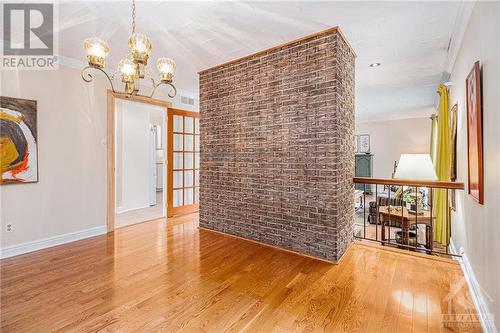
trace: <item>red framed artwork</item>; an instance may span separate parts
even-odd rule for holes
[[[467,123],[468,162],[468,193],[480,204],[484,204],[484,190],[483,167],[482,130],[481,76],[480,73],[480,63],[477,61],[466,80]]]

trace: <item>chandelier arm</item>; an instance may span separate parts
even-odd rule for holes
[[[168,95],[170,98],[174,98],[176,96],[177,90],[175,86],[170,82],[168,83],[167,83],[172,89],[168,94]]]
[[[89,70],[92,69],[98,70],[105,74],[105,75],[109,82],[113,93],[116,93],[113,83],[109,75],[102,69],[98,67],[91,66],[87,66],[82,69],[81,74],[82,79],[87,83],[89,83],[93,81],[93,76],[90,72]]]
[[[170,92],[166,95],[168,95],[168,97],[173,98],[176,96],[177,91],[175,86],[170,82],[161,82],[155,83],[154,79],[152,77],[151,80],[153,84],[153,89],[149,97],[150,98],[152,98],[153,97],[157,87],[161,86],[162,85],[167,85],[171,87],[172,88]]]
[[[154,79],[152,78],[151,78],[153,89],[149,97],[150,98],[152,98],[156,90],[156,88],[162,84],[162,82],[155,83]]]

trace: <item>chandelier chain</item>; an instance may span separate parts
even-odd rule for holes
[[[132,34],[135,34],[136,28],[136,21],[135,23],[136,17],[136,9],[135,0],[132,0]]]

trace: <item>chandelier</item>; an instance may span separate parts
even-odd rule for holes
[[[139,94],[140,84],[141,80],[150,77],[152,84],[152,91],[150,95],[145,97],[153,97],[157,87],[163,84],[172,87],[167,96],[173,98],[176,94],[176,89],[172,82],[174,72],[176,64],[172,59],[164,57],[158,58],[156,65],[160,73],[160,79],[157,83],[149,73],[147,65],[149,56],[152,50],[152,44],[149,38],[145,35],[141,33],[136,33],[135,12],[135,0],[132,0],[132,33],[128,41],[129,53],[127,57],[120,60],[118,67],[118,71],[110,75],[104,70],[106,57],[109,52],[109,45],[103,40],[97,37],[87,38],[84,42],[84,49],[86,49],[88,65],[82,69],[81,75],[83,80],[88,83],[93,82],[93,77],[89,70],[98,70],[105,74],[111,86],[112,92],[126,94],[132,96],[145,96]],[[124,84],[124,91],[122,92],[115,90],[113,83],[116,74],[121,74],[121,80]]]

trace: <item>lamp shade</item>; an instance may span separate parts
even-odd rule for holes
[[[157,67],[160,73],[162,82],[163,81],[171,81],[173,76],[176,65],[174,61],[172,59],[163,57],[157,60]]]
[[[84,42],[84,48],[87,53],[87,57],[89,65],[101,68],[105,66],[104,65],[105,59],[109,51],[109,47],[107,43],[101,39],[96,37],[87,38]]]
[[[149,39],[145,34],[137,33],[132,35],[129,39],[128,44],[131,51],[132,52],[132,56],[135,61],[146,65],[149,55],[152,50],[152,45]]]
[[[133,76],[135,72],[135,65],[132,60],[128,59],[129,58],[125,58],[121,60],[120,61],[118,66],[120,71],[123,75],[124,75],[128,77]]]
[[[401,154],[394,176],[394,178],[398,179],[415,180],[438,180],[432,161],[429,154]]]

